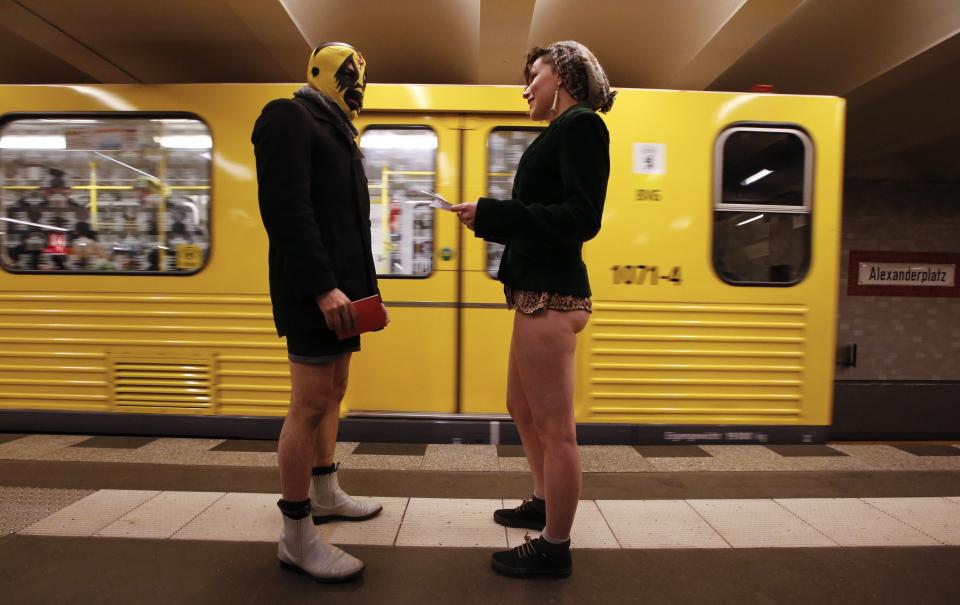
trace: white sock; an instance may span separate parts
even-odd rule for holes
[[[544,530],[541,534],[541,538],[552,544],[560,545],[566,543],[569,539],[569,537],[564,539],[556,539],[549,536],[547,534]]]

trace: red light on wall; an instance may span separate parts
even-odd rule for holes
[[[751,86],[751,92],[756,93],[774,93],[775,89],[774,85],[770,84],[755,84]]]

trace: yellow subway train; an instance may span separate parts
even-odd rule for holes
[[[268,100],[292,95],[297,85],[0,85],[0,430],[274,436],[290,399],[285,345],[274,333],[267,290],[267,242],[259,217],[250,130]],[[844,100],[831,97],[623,89],[605,120],[611,135],[611,171],[602,229],[585,247],[595,309],[578,345],[575,405],[583,442],[807,442],[824,440],[831,421],[840,237]],[[505,408],[505,373],[511,318],[495,275],[501,248],[474,238],[450,213],[431,207],[426,191],[436,191],[451,201],[508,196],[518,158],[544,125],[529,121],[519,87],[370,85],[358,125],[370,191],[374,255],[392,322],[385,331],[363,336],[363,351],[354,356],[341,436],[388,441],[420,440],[511,441]]]

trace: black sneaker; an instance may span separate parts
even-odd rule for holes
[[[546,542],[542,537],[533,539],[526,535],[523,544],[513,549],[494,553],[491,561],[493,570],[506,575],[520,577],[543,576],[569,576],[572,571],[572,560],[569,547],[570,541],[557,545]]]
[[[546,518],[545,505],[538,505],[531,500],[524,500],[520,505],[512,509],[499,509],[494,512],[494,519],[496,523],[508,527],[533,529],[542,531],[546,525]]]

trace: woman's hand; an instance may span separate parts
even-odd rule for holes
[[[451,206],[450,210],[457,213],[460,220],[467,228],[474,230],[476,218],[477,203],[464,203]]]

